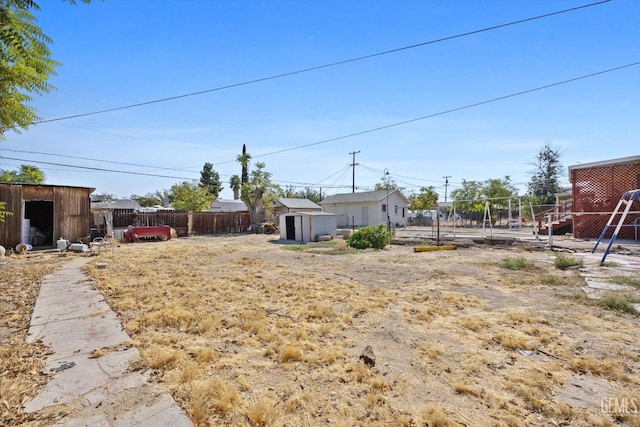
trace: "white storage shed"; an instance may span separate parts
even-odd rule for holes
[[[284,240],[290,240],[300,242],[308,242],[317,241],[319,236],[330,235],[332,239],[336,238],[337,230],[337,218],[335,214],[320,212],[292,212],[281,214],[279,219],[280,237]]]

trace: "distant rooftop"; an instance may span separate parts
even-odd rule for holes
[[[95,202],[91,201],[91,209],[128,209],[137,211],[141,209],[141,205],[135,200],[129,199],[115,199],[113,200],[106,200]]]
[[[317,204],[309,199],[303,198],[280,198],[274,206],[284,206],[290,209],[320,209],[321,207]]]

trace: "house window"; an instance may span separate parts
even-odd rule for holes
[[[386,212],[386,204],[382,204],[382,212]]]
[[[395,213],[397,216],[398,212],[398,207],[396,204],[395,209]]]

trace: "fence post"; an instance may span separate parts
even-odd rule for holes
[[[188,212],[187,215],[187,235],[190,236],[192,235],[193,231],[193,214],[192,212]]]

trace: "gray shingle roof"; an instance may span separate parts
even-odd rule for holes
[[[280,198],[278,201],[280,205],[284,206],[290,209],[320,209],[319,205],[308,199],[304,198],[305,199],[299,198]]]
[[[381,191],[376,191],[352,193],[348,193],[338,194],[328,197],[320,202],[320,204],[349,203],[355,203],[378,202],[386,198],[387,194],[387,190],[379,190]],[[396,190],[390,190],[388,194],[392,194],[396,192],[404,199],[406,198],[401,193]]]

